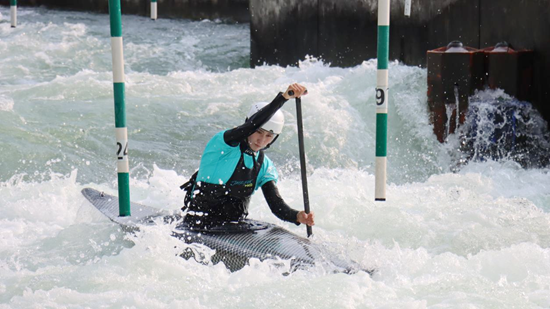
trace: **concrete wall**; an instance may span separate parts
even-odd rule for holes
[[[531,49],[535,51],[534,92],[533,101],[546,118],[550,119],[550,0],[519,1],[513,0],[412,0],[411,17],[404,16],[404,0],[391,0],[390,60],[399,60],[408,65],[426,66],[426,51],[447,45],[451,40],[461,40],[466,47],[483,48],[492,46],[501,41],[507,41],[516,49]],[[376,57],[377,25],[377,0],[250,0],[251,48],[251,67],[262,64],[294,65],[306,55],[320,57],[333,66],[354,66],[365,60]]]
[[[550,0],[532,0],[526,1],[502,0],[494,1],[482,0],[481,5],[480,32],[480,47],[492,46],[496,42],[505,40],[517,48],[524,48],[534,50],[534,67],[533,100],[547,121],[550,121]]]
[[[249,22],[248,4],[249,0],[157,0],[158,10],[158,18],[178,18],[201,19],[214,19],[219,18],[225,20],[237,22]],[[18,6],[43,6],[53,9],[59,9],[85,11],[104,13],[108,13],[108,0],[17,0]],[[121,8],[123,14],[132,14],[144,16],[150,16],[150,0],[121,0]],[[10,0],[0,0],[0,5],[10,6]]]
[[[250,0],[251,27],[252,39],[251,65],[265,62],[274,64],[287,65],[294,64],[304,57],[303,51],[307,51],[310,55],[319,56],[336,66],[352,66],[376,57],[377,25],[377,0]],[[473,46],[479,44],[479,15],[478,0],[461,1],[457,0],[412,0],[413,7],[411,17],[404,17],[404,0],[391,0],[390,58],[399,60],[411,65],[425,65],[425,51],[445,45],[460,36],[464,44]],[[447,19],[452,11],[455,16],[468,17],[463,20],[456,18]],[[292,37],[305,34],[301,41],[296,38],[290,43]],[[269,52],[268,49],[278,49],[277,53]]]

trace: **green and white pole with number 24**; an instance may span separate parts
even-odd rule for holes
[[[117,167],[118,177],[119,207],[119,216],[130,216],[129,168],[128,157],[128,141],[126,123],[125,98],[124,69],[123,48],[121,20],[121,9],[120,0],[109,0],[112,60],[115,114]]]
[[[388,70],[389,48],[389,35],[390,13],[390,0],[378,0],[378,28],[377,51],[377,73],[376,96],[376,142],[375,181],[375,201],[386,201],[386,191],[387,149],[388,89]]]
[[[10,17],[11,23],[11,27],[14,28],[17,26],[17,0],[10,0],[10,13],[11,19]]]

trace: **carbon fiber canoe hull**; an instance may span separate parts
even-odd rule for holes
[[[132,217],[118,217],[118,198],[90,188],[84,188],[82,193],[97,209],[111,220],[130,230],[136,230],[141,225],[155,224],[161,216],[165,222],[180,222],[172,232],[172,236],[176,237],[189,244],[201,244],[217,251],[210,259],[214,265],[222,261],[229,270],[236,271],[245,266],[252,257],[263,261],[267,259],[290,261],[290,271],[301,268],[305,268],[320,265],[334,272],[354,273],[360,271],[373,272],[361,268],[359,264],[349,260],[344,260],[320,245],[312,242],[308,238],[301,237],[273,224],[254,220],[246,220],[238,224],[231,224],[205,231],[199,231],[191,229],[181,222],[181,217],[158,209],[135,203],[131,203]],[[188,247],[182,255],[185,259],[194,258],[200,262],[206,263],[199,252]]]

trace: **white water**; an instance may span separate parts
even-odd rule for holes
[[[315,242],[327,244],[378,272],[371,278],[366,274],[332,274],[321,268],[284,275],[276,263],[254,261],[242,270],[231,274],[223,265],[205,266],[178,257],[183,245],[170,235],[170,226],[149,227],[134,235],[126,234],[96,211],[81,195],[80,189],[91,186],[116,195],[114,119],[108,16],[19,8],[18,28],[9,27],[9,8],[0,7],[0,279],[0,308],[441,308],[550,308],[550,176],[548,168],[524,169],[511,160],[470,162],[457,169],[456,140],[441,146],[435,139],[427,114],[425,69],[390,64],[388,201],[374,203],[374,161],[376,61],[371,60],[352,68],[333,68],[315,59],[304,59],[299,68],[268,66],[248,69],[249,25],[229,25],[212,21],[158,20],[154,22],[145,17],[123,16],[127,113],[129,129],[132,201],[176,211],[184,196],[178,187],[197,169],[203,146],[215,132],[240,124],[252,102],[269,100],[293,81],[305,84],[311,93],[302,99],[311,207],[316,213]],[[302,203],[294,104],[290,102],[283,108],[287,121],[283,135],[268,153],[280,170],[280,194],[297,209]],[[250,211],[252,218],[273,222],[304,236],[305,229],[276,220],[259,194],[254,195]]]

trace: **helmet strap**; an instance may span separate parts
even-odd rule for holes
[[[275,142],[278,138],[280,134],[276,134],[276,135],[272,142],[267,145],[267,146],[263,148],[263,150],[267,150],[274,142],[275,144]]]

